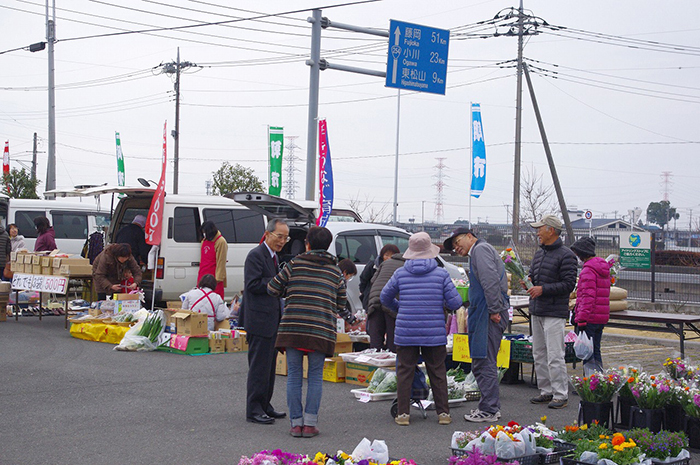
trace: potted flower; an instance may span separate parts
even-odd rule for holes
[[[598,440],[601,436],[605,436],[610,434],[609,430],[601,425],[596,420],[590,425],[585,424],[581,425],[566,425],[563,430],[557,431],[557,439],[567,443],[576,444],[583,440]]]
[[[621,377],[625,380],[618,394],[616,412],[617,410],[617,423],[625,426],[629,424],[630,408],[637,406],[637,404],[630,387],[635,384],[638,380],[641,369],[635,366],[621,366],[619,369]]]
[[[635,465],[640,463],[644,459],[644,455],[633,439],[629,439],[620,433],[616,433],[611,436],[601,434],[597,440],[583,440],[578,443],[572,459],[565,457],[561,459],[563,464],[595,463],[599,460],[607,459],[618,465]]]
[[[609,369],[602,373],[596,372],[587,377],[572,376],[571,381],[576,391],[579,395],[581,399],[581,403],[579,411],[579,423],[584,423],[589,424],[596,420],[605,427],[612,426],[612,398],[622,386],[624,381],[619,372],[615,370]]]
[[[638,406],[631,410],[630,421],[628,425],[630,430],[634,427],[647,428],[654,432],[660,431],[664,422],[664,409],[669,402],[671,397],[671,379],[653,375],[641,374],[637,382],[631,388],[632,393],[637,402]]]
[[[662,431],[655,434],[647,429],[635,429],[628,432],[628,437],[634,441],[647,458],[651,458],[653,463],[660,463],[676,465],[689,464],[688,440],[686,436],[683,432],[676,432]]]
[[[695,448],[700,448],[700,390],[697,388],[691,388],[687,385],[683,390],[681,404],[685,412],[684,425],[684,430],[688,437],[690,447]]]
[[[670,377],[677,380],[683,379],[690,380],[694,378],[697,370],[697,368],[689,363],[689,362],[679,357],[674,358],[667,358],[663,364],[664,368]]]

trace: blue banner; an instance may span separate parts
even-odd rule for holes
[[[473,197],[478,198],[482,193],[485,187],[486,179],[486,156],[481,117],[480,104],[471,104],[471,130],[472,142],[471,183],[470,192]]]
[[[317,220],[317,226],[324,227],[328,221],[332,210],[334,189],[333,184],[333,178],[331,156],[327,132],[326,120],[319,120],[319,192],[320,214]]]

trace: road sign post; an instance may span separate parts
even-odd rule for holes
[[[450,30],[439,29],[421,25],[391,20],[390,25],[389,50],[387,63],[386,82],[387,87],[439,94],[445,95]]]

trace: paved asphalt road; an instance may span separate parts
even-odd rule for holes
[[[245,422],[245,389],[247,362],[246,353],[188,356],[163,353],[128,353],[114,351],[112,345],[73,339],[63,327],[63,318],[47,317],[42,322],[32,316],[0,323],[0,424],[3,431],[0,464],[237,464],[241,455],[273,448],[299,453],[334,452],[340,449],[350,452],[363,437],[385,439],[392,458],[408,457],[423,465],[445,465],[450,454],[450,439],[453,431],[475,429],[461,417],[477,404],[470,403],[452,410],[453,425],[439,427],[434,410],[425,420],[413,412],[409,428],[396,426],[390,414],[390,402],[358,403],[350,393],[351,385],[324,383],[318,437],[309,439],[289,437],[289,424],[287,419],[270,426],[255,425]],[[569,408],[553,410],[527,402],[537,390],[522,384],[501,386],[503,424],[511,420],[528,425],[546,414],[550,425],[562,426],[577,420],[577,397],[571,396]],[[285,410],[285,377],[278,376],[274,404],[278,410]]]

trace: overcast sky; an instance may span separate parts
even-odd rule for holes
[[[251,167],[261,179],[267,179],[267,125],[283,126],[285,136],[297,136],[297,199],[305,196],[309,70],[305,63],[310,44],[309,11],[185,30],[84,38],[101,34],[223,21],[332,5],[330,1],[121,0],[99,1],[56,0],[57,39],[55,47],[57,188],[83,184],[116,183],[115,131],[120,131],[128,184],[135,185],[138,176],[158,180],[163,123],[174,129],[173,80],[157,66],[174,60],[179,46],[181,59],[200,65],[186,70],[181,79],[180,194],[204,194],[205,183],[224,160]],[[698,161],[700,85],[700,2],[678,1],[663,7],[649,0],[635,2],[526,0],[525,8],[551,25],[525,40],[524,56],[532,61],[533,83],[567,204],[592,211],[595,217],[619,215],[663,198],[662,172],[672,172],[668,196],[681,215],[678,227],[687,228],[690,208],[700,218]],[[451,30],[446,95],[402,92],[401,107],[398,212],[400,220],[416,219],[435,220],[437,157],[445,157],[444,221],[468,218],[469,148],[469,102],[481,103],[488,164],[484,194],[472,202],[472,220],[503,222],[512,203],[515,120],[516,73],[511,61],[517,57],[517,37],[493,37],[496,27],[477,24],[518,3],[503,1],[450,0],[432,1],[388,0],[322,10],[333,21],[385,29],[395,19]],[[335,180],[336,206],[357,197],[391,209],[396,138],[397,90],[385,87],[383,78],[328,70],[322,71],[319,116],[327,118]],[[40,136],[38,174],[45,182],[47,139],[47,52],[18,51],[0,54],[0,139],[9,141],[13,168],[30,163],[33,132]],[[388,45],[383,38],[329,29],[323,31],[322,56],[333,62],[385,71]],[[44,3],[38,0],[4,0],[0,6],[0,52],[45,40]],[[551,182],[529,95],[523,87],[523,173],[534,171]],[[172,187],[172,164],[168,173],[168,192]],[[173,142],[168,139],[168,155],[172,160]]]

